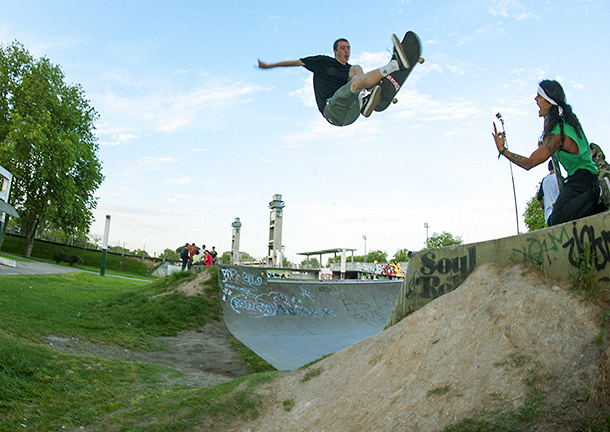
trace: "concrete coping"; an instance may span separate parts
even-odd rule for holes
[[[2,257],[0,257],[0,264],[3,265],[15,268],[16,266],[16,261],[14,260]]]

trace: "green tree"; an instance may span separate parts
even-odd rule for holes
[[[528,201],[526,205],[526,209],[523,215],[524,217],[524,221],[527,227],[529,232],[533,231],[547,227],[545,220],[544,210],[537,199],[538,190],[535,195]]]
[[[309,260],[305,259],[300,264],[300,268],[320,268],[320,264],[317,258],[313,257],[314,258],[309,258]]]
[[[335,263],[340,263],[341,261],[341,255],[337,255],[339,256],[328,258],[327,262],[327,266],[328,265]],[[353,262],[366,262],[366,257],[363,255],[354,255],[353,258]],[[352,262],[352,256],[349,255],[345,257],[347,262]]]
[[[159,258],[163,259],[178,260],[180,259],[179,254],[174,250],[167,248],[166,248],[163,253],[160,254]]]
[[[443,231],[441,234],[434,232],[432,236],[428,239],[426,247],[424,249],[438,248],[448,246],[462,244],[463,242],[462,238],[458,236],[454,236],[450,232]]]
[[[401,249],[398,249],[394,255],[394,256],[391,261],[402,262],[408,262],[409,260],[409,250],[405,248]]]
[[[383,251],[379,250],[373,250],[375,251],[370,251],[366,256],[366,262],[371,263],[375,262],[376,261],[380,263],[385,262],[387,262],[387,253]]]
[[[225,265],[229,265],[231,262],[231,252],[226,251],[228,252],[224,252],[221,257],[221,264]]]
[[[80,86],[65,84],[62,70],[45,58],[36,60],[17,41],[9,45],[0,45],[0,163],[14,175],[11,193],[12,204],[20,214],[21,231],[26,239],[23,256],[29,258],[37,230],[45,222],[69,235],[80,233],[87,234],[93,218],[92,212],[98,201],[93,195],[103,180],[100,162],[97,155],[99,148],[94,133],[97,112],[89,105]]]
[[[240,251],[240,258],[241,262],[246,262],[246,263],[250,262],[255,261],[254,257],[252,257],[249,253]],[[236,263],[234,264],[238,264],[240,263]]]

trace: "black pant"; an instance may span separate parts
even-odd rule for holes
[[[604,210],[602,206],[597,205],[599,194],[599,186],[597,176],[585,169],[581,169],[569,176],[558,197],[553,207],[553,211],[548,221],[548,225],[551,226],[567,222],[598,213]]]

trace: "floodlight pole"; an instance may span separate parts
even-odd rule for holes
[[[366,262],[366,242],[367,238],[366,235],[363,235],[364,243],[364,262]]]
[[[106,215],[105,229],[104,231],[103,246],[101,263],[100,268],[100,274],[101,276],[105,276],[106,264],[107,254],[108,242],[110,222],[111,217],[110,215]]]

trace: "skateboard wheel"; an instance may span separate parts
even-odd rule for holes
[[[423,64],[425,60],[423,60],[425,59],[421,57],[418,59],[418,63]]]
[[[399,101],[398,100],[397,98],[393,98],[392,101],[393,104],[395,104]]]

